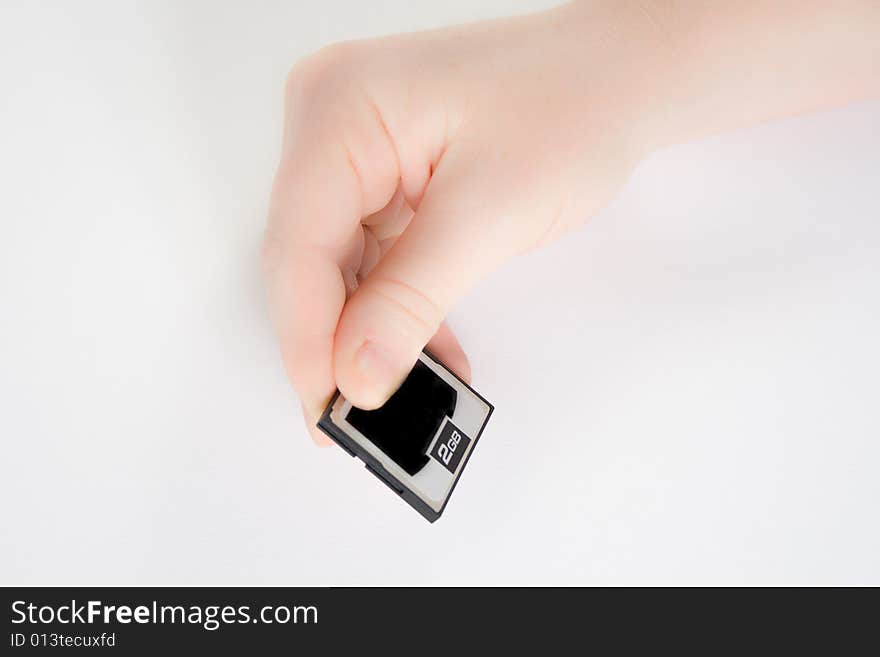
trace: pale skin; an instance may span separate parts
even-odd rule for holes
[[[361,409],[377,408],[393,393],[425,345],[468,381],[468,359],[443,318],[477,281],[515,255],[549,242],[589,219],[611,199],[640,160],[658,148],[709,134],[880,96],[880,2],[873,0],[809,1],[741,0],[737,2],[634,0],[581,0],[539,14],[331,46],[295,65],[286,84],[284,137],[263,250],[269,297],[286,371],[302,404],[304,417],[316,443],[329,443],[314,425],[336,387]]]

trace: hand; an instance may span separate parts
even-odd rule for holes
[[[443,319],[452,307],[480,278],[516,254],[547,242],[591,216],[613,196],[640,158],[659,144],[838,102],[877,87],[877,5],[863,0],[838,4],[759,0],[718,5],[711,2],[578,2],[543,13],[423,33],[341,44],[324,49],[295,66],[286,85],[286,115],[282,154],[274,186],[264,251],[271,305],[287,372],[303,403],[306,421],[320,443],[314,424],[336,386],[358,408],[377,408],[393,393],[425,344],[466,379],[469,375],[466,357]]]
[[[337,386],[356,407],[378,408],[402,381],[425,344],[461,375],[470,376],[466,357],[443,319],[453,305],[479,278],[514,255],[549,240],[592,214],[610,198],[647,147],[638,128],[648,88],[624,68],[647,65],[649,33],[647,21],[624,23],[622,12],[610,11],[593,16],[591,29],[585,30],[586,12],[572,5],[542,14],[437,31],[331,46],[295,66],[287,82],[284,148],[274,187],[265,248],[271,300],[287,372],[300,396],[310,427]]]

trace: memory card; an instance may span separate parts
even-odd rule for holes
[[[398,389],[382,407],[369,412],[356,408],[337,391],[318,422],[318,427],[351,455],[360,458],[371,472],[432,523],[440,517],[494,409],[492,405],[426,350],[421,353],[415,365]]]

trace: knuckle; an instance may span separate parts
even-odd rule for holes
[[[392,314],[397,318],[408,325],[408,330],[426,339],[434,334],[438,329],[445,315],[440,304],[429,294],[410,284],[400,280],[383,277],[372,281],[370,287],[371,292],[388,308],[388,312]]]
[[[299,61],[293,66],[288,74],[285,85],[285,101],[289,107],[298,107],[331,99],[345,89],[354,78],[358,69],[358,64],[363,55],[363,46],[357,42],[340,42],[323,48]]]

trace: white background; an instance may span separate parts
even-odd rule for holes
[[[334,40],[430,27],[539,8],[547,2],[397,1],[12,3],[0,7],[0,583],[533,584],[880,583],[880,264],[880,102],[750,129],[669,150],[646,160],[616,203],[570,239],[514,262],[479,286],[455,311],[451,319],[472,359],[476,387],[498,407],[442,520],[431,526],[339,449],[317,450],[306,437],[266,317],[257,256],[279,137],[282,81],[294,60]]]

